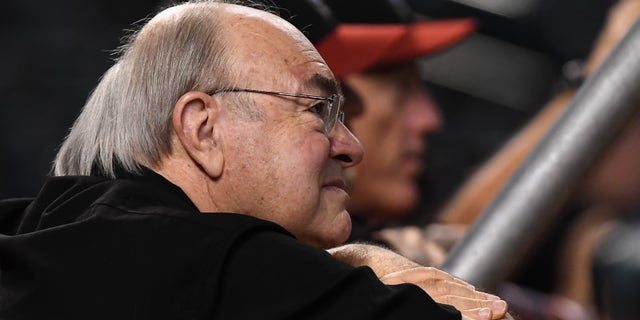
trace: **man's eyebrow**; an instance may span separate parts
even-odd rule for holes
[[[333,78],[329,78],[320,74],[315,74],[305,82],[305,87],[315,88],[319,88],[325,92],[330,95],[333,94],[342,94],[341,87],[337,81]]]

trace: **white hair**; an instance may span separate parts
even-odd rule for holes
[[[53,165],[53,175],[81,175],[100,174],[114,179],[116,164],[128,172],[139,173],[142,165],[149,166],[157,165],[163,155],[170,153],[171,117],[174,105],[181,95],[189,91],[197,90],[206,92],[219,86],[236,84],[240,76],[228,71],[235,70],[229,43],[229,31],[222,26],[220,6],[231,1],[195,1],[178,5],[163,11],[152,19],[137,32],[130,37],[126,45],[122,47],[114,65],[106,72],[90,96],[58,152]]]

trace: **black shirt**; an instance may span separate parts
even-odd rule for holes
[[[201,214],[181,189],[147,169],[143,176],[123,175],[114,180],[90,176],[49,178],[36,199],[16,199],[0,201],[0,319],[413,319],[460,319],[460,312],[448,306],[437,304],[418,287],[410,284],[391,286],[382,284],[369,267],[354,268],[334,259],[326,251],[303,244],[278,225],[245,215],[226,213]]]

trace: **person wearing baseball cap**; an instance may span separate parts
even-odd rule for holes
[[[346,98],[345,111],[347,124],[363,145],[366,155],[359,165],[350,169],[350,196],[349,211],[353,214],[354,225],[351,240],[378,240],[374,232],[389,222],[397,222],[408,216],[419,202],[420,194],[417,179],[423,170],[424,156],[427,148],[425,138],[440,128],[442,120],[437,106],[422,83],[415,60],[438,53],[458,43],[469,36],[476,28],[476,20],[469,18],[426,20],[416,20],[405,3],[398,1],[376,0],[367,2],[336,0],[280,0],[275,2],[281,9],[280,14],[301,30],[311,40],[334,74],[341,82]],[[422,263],[437,264],[444,258],[444,251],[428,244],[427,254],[411,256]],[[394,245],[399,252],[407,254],[398,245]],[[391,239],[384,239],[388,245]]]

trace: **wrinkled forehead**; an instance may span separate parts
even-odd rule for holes
[[[225,23],[229,28],[229,40],[235,54],[235,62],[239,64],[239,68],[244,70],[249,85],[261,86],[260,89],[277,90],[292,90],[317,89],[331,93],[339,89],[329,68],[309,40],[292,25],[286,21],[272,14],[255,9],[231,7],[225,17]]]

